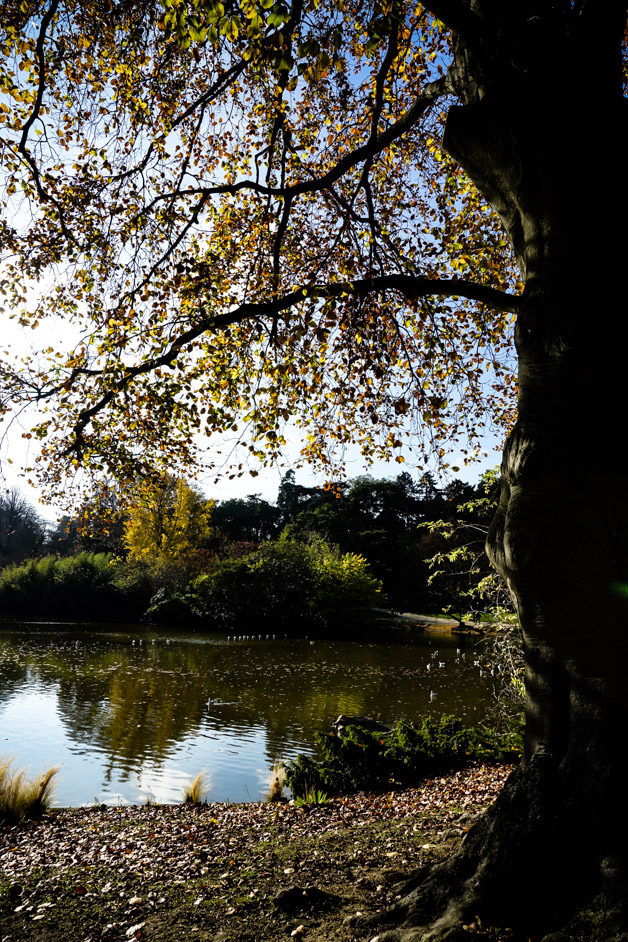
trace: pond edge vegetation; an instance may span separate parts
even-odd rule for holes
[[[10,824],[18,824],[27,819],[40,819],[50,807],[54,796],[54,787],[55,779],[60,770],[58,766],[54,766],[42,772],[34,779],[28,777],[26,769],[18,770],[13,767],[14,757],[0,757],[0,821]]]
[[[459,719],[446,715],[438,718],[427,717],[415,724],[400,720],[389,732],[374,731],[355,725],[344,727],[342,735],[318,732],[317,741],[321,755],[319,760],[301,754],[290,762],[274,761],[269,774],[268,802],[286,801],[284,790],[287,786],[297,807],[324,805],[330,798],[363,792],[380,793],[415,787],[430,777],[456,771],[473,764],[500,765],[516,763],[520,760],[522,743],[520,729],[514,728],[504,734],[485,727],[465,727]],[[59,771],[59,766],[52,767],[33,780],[28,778],[25,770],[12,770],[13,758],[0,758],[0,823],[15,825],[30,819],[40,819],[52,804],[54,780]],[[211,776],[203,769],[184,787],[182,803],[197,806],[206,803],[211,789]]]

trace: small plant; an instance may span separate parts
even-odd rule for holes
[[[52,800],[55,777],[59,771],[58,767],[53,767],[44,772],[35,780],[27,779],[26,770],[15,771],[11,769],[14,758],[1,757],[0,762],[0,820],[10,823],[16,823],[27,818],[41,818],[50,805]]]
[[[294,801],[296,807],[317,806],[328,804],[330,800],[327,794],[319,790],[315,789],[306,793],[304,796],[297,796]]]
[[[270,771],[268,799],[269,802],[279,802],[283,797],[286,778],[286,770],[282,760],[275,760]]]
[[[184,802],[195,806],[201,804],[210,788],[211,784],[205,771],[200,771],[193,780],[184,787]]]

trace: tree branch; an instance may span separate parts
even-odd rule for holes
[[[313,177],[285,187],[272,187],[261,183],[257,180],[247,179],[231,184],[218,184],[214,186],[199,186],[155,196],[142,213],[149,212],[157,203],[172,199],[175,195],[181,197],[199,195],[206,197],[223,194],[235,194],[245,188],[266,196],[293,200],[297,196],[330,188],[344,174],[360,163],[376,155],[413,127],[420,118],[437,99],[450,91],[446,84],[440,81],[431,83],[428,93],[418,96],[404,115],[388,128],[378,137],[370,137],[366,143],[344,156],[326,173],[319,177]]]
[[[16,150],[23,158],[30,169],[37,193],[42,202],[51,202],[58,211],[61,230],[68,241],[79,246],[79,242],[66,226],[63,206],[44,188],[38,166],[27,146],[29,133],[34,123],[39,117],[46,86],[46,69],[44,45],[47,30],[51,23],[59,5],[60,0],[52,0],[50,7],[42,19],[35,49],[38,71],[38,84],[36,97],[30,114],[22,129],[22,133]]]
[[[214,317],[205,317],[197,324],[176,338],[165,353],[134,367],[123,368],[121,377],[92,407],[81,411],[73,430],[73,440],[64,453],[83,455],[84,432],[91,419],[105,408],[119,393],[124,391],[136,378],[172,364],[184,348],[206,333],[212,333],[249,319],[276,318],[291,308],[297,307],[307,300],[324,300],[346,296],[365,297],[370,294],[394,291],[413,302],[421,297],[434,296],[455,298],[461,297],[482,303],[498,310],[516,312],[521,301],[517,296],[486,286],[460,279],[434,279],[397,274],[347,282],[303,286],[273,300],[257,302],[245,302],[233,311]],[[79,375],[94,372],[77,368],[64,383],[43,393],[39,398],[48,398],[63,389],[67,390]]]
[[[32,111],[22,130],[22,134],[18,147],[19,153],[25,153],[27,140],[31,127],[39,115],[44,95],[46,78],[44,46],[46,33],[59,5],[59,0],[52,0],[49,10],[42,19],[35,50],[38,66],[38,89]]]

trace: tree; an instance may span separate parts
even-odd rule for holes
[[[271,538],[277,534],[279,517],[279,510],[256,494],[252,494],[243,499],[233,499],[217,503],[212,515],[213,528],[218,531],[227,539],[231,541],[243,541],[260,542]]]
[[[277,505],[282,523],[286,525],[292,522],[302,513],[313,512],[334,503],[336,496],[343,492],[344,486],[340,484],[329,486],[325,489],[317,487],[308,487],[297,484],[295,472],[291,468],[283,477],[278,490]]]
[[[227,630],[250,630],[251,623],[258,628],[272,629],[286,635],[302,634],[304,630],[316,636],[361,640],[375,621],[374,610],[385,602],[379,581],[370,573],[367,561],[355,553],[344,553],[320,538],[312,537],[308,543],[295,541],[284,534],[279,540],[263,542],[255,551],[237,558],[232,557],[220,561],[209,574],[201,574],[194,584],[194,588],[209,618]]]
[[[415,493],[416,488],[409,474],[403,473],[393,480],[387,479],[376,480],[366,475],[349,480],[344,487],[320,491],[318,499],[312,498],[301,506],[295,505],[296,516],[290,521],[289,530],[295,539],[307,538],[309,534],[316,533],[340,547],[342,551],[365,556],[373,573],[382,583],[389,605],[400,610],[419,611],[431,611],[431,601],[427,589],[427,573],[419,548],[421,538],[416,526],[424,508]]]
[[[444,493],[448,495],[443,503],[448,512],[441,519],[425,521],[419,526],[431,536],[425,541],[432,546],[426,554],[426,561],[431,571],[429,581],[436,604],[441,604],[444,610],[477,613],[490,612],[495,626],[506,614],[508,624],[516,617],[513,603],[506,586],[495,570],[489,565],[485,547],[490,524],[498,506],[500,493],[500,481],[497,469],[485,472],[476,488],[456,480],[445,486]],[[514,630],[508,634],[516,635]]]
[[[108,553],[118,556],[124,555],[126,551],[124,540],[125,523],[124,514],[124,505],[119,489],[104,479],[97,484],[82,502],[73,516],[63,516],[49,536],[48,545],[53,552],[63,555],[67,555],[73,552]]]
[[[168,477],[160,487],[145,490],[129,511],[125,526],[125,542],[130,556],[137,559],[166,561],[183,560],[191,555],[194,551],[202,548],[209,535],[209,522],[213,507],[213,501],[205,499],[203,495],[180,478]]]
[[[10,488],[4,494],[0,494],[0,566],[21,561],[27,557],[38,554],[42,551],[45,538],[45,527],[41,519],[32,506],[17,488]]]
[[[3,404],[9,415],[33,401],[46,408],[29,433],[42,441],[43,480],[58,491],[64,471],[84,466],[122,478],[180,468],[197,457],[196,432],[227,431],[263,461],[277,460],[284,442],[282,422],[295,415],[306,434],[305,457],[324,461],[330,450],[358,440],[366,456],[398,452],[404,435],[424,432],[418,452],[444,456],[444,442],[468,437],[472,451],[485,424],[512,425],[503,458],[500,505],[489,535],[490,555],[516,597],[525,635],[528,703],[525,762],[460,853],[397,907],[404,928],[385,938],[454,938],[470,915],[522,923],[529,933],[566,922],[588,892],[597,896],[602,938],[626,938],[626,825],[615,815],[623,800],[628,705],[624,679],[628,572],[623,369],[628,328],[620,276],[626,255],[624,162],[626,3],[621,0],[431,0],[417,7],[392,0],[314,2],[175,0],[96,4],[83,0],[11,1],[2,8],[4,201],[2,291],[27,326],[58,316],[75,325],[76,343],[3,367]],[[517,314],[518,398],[515,422],[509,355],[511,312]]]

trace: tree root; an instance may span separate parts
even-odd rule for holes
[[[352,922],[372,942],[467,942],[474,938],[486,939],[486,932],[478,927],[508,928],[505,938],[535,937],[543,942],[572,942],[576,940],[607,942],[628,942],[628,861],[622,836],[615,834],[617,853],[603,855],[602,850],[612,836],[612,814],[622,815],[620,808],[592,807],[590,794],[583,799],[577,791],[572,792],[570,780],[549,756],[540,755],[511,775],[494,805],[468,833],[458,852],[449,859],[422,871],[406,887],[406,895],[391,909],[372,918],[360,917]]]

